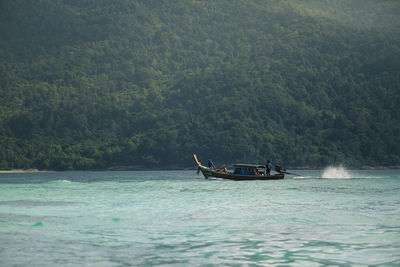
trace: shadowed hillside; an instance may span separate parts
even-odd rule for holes
[[[100,169],[119,166],[173,168],[193,166],[191,156],[194,151],[202,158],[212,158],[218,163],[279,161],[291,166],[323,166],[340,162],[351,166],[372,165],[392,166],[400,164],[400,3],[396,1],[277,1],[238,0],[232,1],[196,1],[108,0],[52,1],[3,0],[0,6],[0,168],[81,169]]]

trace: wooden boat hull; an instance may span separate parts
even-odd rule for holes
[[[193,156],[198,167],[206,179],[213,177],[223,179],[235,180],[239,181],[244,180],[277,180],[284,179],[284,174],[282,173],[267,176],[259,175],[247,175],[235,174],[231,172],[227,172],[227,173],[211,169],[202,165],[201,164],[197,159],[196,155],[194,154]]]

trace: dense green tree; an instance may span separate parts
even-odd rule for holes
[[[268,158],[292,166],[323,166],[328,164],[343,163],[353,166],[370,165],[400,166],[400,5],[398,1],[344,0],[259,1],[255,0],[216,1],[82,0],[77,1],[49,0],[32,1],[22,0],[2,0],[0,8],[0,169],[17,168],[64,169],[100,169],[124,166],[135,168],[178,168],[191,166],[193,152],[222,164],[248,161],[264,163]]]

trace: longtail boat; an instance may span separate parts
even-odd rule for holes
[[[284,173],[279,173],[272,175],[266,175],[266,166],[262,165],[244,164],[235,164],[233,167],[235,171],[229,171],[224,167],[218,170],[214,165],[207,167],[202,165],[197,158],[196,154],[193,154],[193,157],[198,167],[198,173],[201,172],[207,180],[209,177],[213,177],[223,179],[238,180],[236,181],[243,180],[275,180],[284,179]]]

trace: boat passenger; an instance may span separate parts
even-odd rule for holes
[[[227,169],[225,165],[223,165],[220,170],[220,172],[227,173]]]
[[[270,176],[271,166],[272,168],[271,163],[269,159],[266,166],[266,175]]]
[[[252,175],[259,175],[258,170],[256,169],[252,169],[251,174]]]

